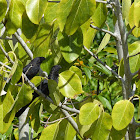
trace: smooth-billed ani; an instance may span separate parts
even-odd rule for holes
[[[40,64],[46,59],[43,57],[37,57],[35,58],[27,65],[23,68],[23,73],[26,74],[26,75],[29,80],[33,78],[39,71],[40,69]],[[19,81],[18,82],[18,83],[22,81],[22,76]]]
[[[60,65],[56,65],[52,67],[49,76],[48,74],[48,79],[50,79],[55,80],[58,84],[59,72],[59,71],[61,67]],[[37,88],[38,90],[39,88],[42,92],[44,94],[48,96],[49,96],[48,81],[47,79],[44,79],[41,83]],[[33,102],[35,98],[39,96],[35,91],[33,94],[33,97],[30,103],[29,103],[23,107],[17,112],[15,116],[18,117],[24,112],[29,105]]]

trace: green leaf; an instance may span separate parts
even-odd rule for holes
[[[60,102],[61,96],[63,95],[61,95],[57,86],[58,86],[57,82],[53,80],[48,80],[49,94],[49,95],[53,101],[55,105],[58,105]]]
[[[82,125],[87,125],[91,124],[98,119],[99,115],[99,107],[97,103],[88,103],[84,104],[80,109],[79,118],[79,120]]]
[[[99,100],[100,100],[104,107],[110,109],[108,110],[112,111],[112,107],[109,101],[105,98],[100,95],[98,95]]]
[[[5,15],[7,8],[7,4],[6,0],[0,0],[0,10],[1,8],[0,13],[0,23],[2,21],[5,16]]]
[[[57,11],[57,19],[60,29],[61,33],[62,32],[66,23],[66,21],[71,9],[74,2],[74,0],[61,0],[57,8],[58,8]]]
[[[78,75],[81,80],[82,78],[82,72],[78,67],[74,66],[72,66],[72,68],[71,66],[69,70],[73,71],[74,72]]]
[[[8,32],[12,34],[13,33],[19,28],[21,28],[22,24],[22,15],[25,10],[25,8],[23,4],[22,0],[11,0],[9,10],[9,24],[13,24],[12,25],[8,25],[8,22],[7,24],[9,32],[8,30]]]
[[[4,120],[5,122],[9,121],[9,118],[13,117],[18,110],[22,107],[27,104],[31,101],[32,97],[33,90],[30,88],[32,87],[30,87],[25,84],[23,84],[21,88],[20,87],[19,91],[18,95],[17,95],[14,103],[8,113],[5,117]]]
[[[134,12],[134,2],[131,6],[130,10],[129,11],[129,23],[131,30],[133,28],[135,24],[134,17],[135,13]],[[140,35],[140,28],[136,27],[135,28],[132,32],[135,37],[139,37]]]
[[[104,112],[103,112],[97,122],[95,127],[94,128],[92,138],[92,140],[106,140],[107,139],[109,134],[112,127],[112,119],[110,115],[108,113]]]
[[[66,22],[65,27],[65,32],[69,35],[70,35],[74,34],[77,29],[83,24],[93,15],[96,5],[96,4],[95,0],[75,0],[73,3],[71,10]]]
[[[48,50],[50,45],[50,41],[51,39],[53,26],[51,26],[47,24],[41,24],[38,29],[37,36],[34,42],[33,41],[34,48],[34,52],[33,50],[34,56],[34,57],[38,57],[43,56],[41,57],[46,57],[47,53],[46,53]]]
[[[140,27],[140,1],[134,5],[134,20],[136,27]]]
[[[65,130],[65,136],[64,140],[73,140],[75,135],[76,135],[76,132],[72,125],[69,123],[68,123]],[[74,119],[74,118],[73,117],[73,119]]]
[[[80,54],[82,49],[83,39],[82,33],[81,30],[78,30],[77,32],[70,36],[69,36],[64,33],[62,34],[60,31],[58,37],[59,44],[61,51],[62,54],[65,60],[69,63],[73,62],[75,60],[79,57]]]
[[[86,75],[90,80],[91,78],[91,72],[89,68],[85,67],[83,69]]]
[[[124,73],[124,60],[122,58],[119,64],[118,73],[121,77],[123,77]]]
[[[41,102],[39,100],[35,100],[37,101],[33,103],[30,108],[29,113],[30,115],[31,113],[31,119],[30,117],[31,121],[31,125],[34,131],[37,132],[38,132],[38,130],[40,126],[40,113],[39,115],[40,112],[39,111]]]
[[[107,9],[105,4],[101,3],[100,3],[95,11],[93,16],[92,17],[93,25],[94,25],[100,28],[101,27],[102,27],[105,22],[107,18]]]
[[[110,47],[106,47],[103,51],[105,51],[109,53],[113,53],[113,54],[117,55],[117,50],[114,48]]]
[[[129,58],[131,72],[133,73],[137,71],[138,69],[139,71],[140,65],[139,67],[140,59],[140,55],[137,55]],[[129,46],[129,53],[130,57],[132,55],[134,55],[140,52],[140,41],[137,41],[135,42]]]
[[[73,72],[69,70],[65,71],[60,74],[59,75],[59,81],[58,85],[61,93],[65,96],[71,98],[73,98],[77,95],[82,93],[83,92],[82,89],[82,85],[78,75]]]
[[[15,67],[17,67],[11,79],[11,82],[13,85],[17,83],[19,80],[21,76],[23,70],[23,66],[21,62],[21,61],[18,60],[18,64],[16,64],[17,66]],[[16,63],[17,63],[17,62],[16,61]]]
[[[113,140],[122,140],[123,136],[124,138],[127,130],[127,127],[119,131],[117,130],[113,127],[112,128],[110,134],[110,138]]]
[[[134,105],[128,100],[122,100],[118,102],[114,105],[112,112],[113,127],[117,130],[121,130],[125,128],[131,121],[133,117],[134,113]]]
[[[32,23],[33,22],[35,24],[39,24],[40,21],[43,15],[46,8],[48,2],[46,1],[48,0],[43,1],[45,0],[28,0],[26,4],[26,12],[28,16]]]
[[[57,133],[57,128],[59,124],[60,123],[54,123],[54,124],[47,126],[42,132],[41,136],[39,140],[46,140],[44,139],[49,140],[54,140],[55,138],[55,133]]]
[[[131,0],[122,0],[122,11],[123,19],[127,18],[126,19],[128,20],[129,12],[129,10],[131,6]]]
[[[31,39],[34,35],[35,36],[36,33],[38,28],[38,25],[35,24],[30,21],[26,13],[24,12],[23,16],[22,17],[22,31],[24,35],[25,35],[27,39]]]
[[[96,53],[97,55],[104,47],[105,49],[105,47],[108,43],[110,39],[110,34],[106,33],[100,44]]]
[[[44,13],[45,24],[46,23],[48,23],[50,26],[56,19],[57,12],[56,14],[56,12],[58,8],[56,7],[58,7],[58,3],[54,3],[48,2],[47,5],[46,9]]]
[[[12,105],[14,102],[14,100],[10,92],[7,92],[7,94],[3,96],[0,96],[0,133],[3,134],[7,131],[11,124],[14,118],[14,114],[9,120],[8,122],[7,120],[7,123],[2,120],[5,118],[5,117],[7,113],[10,109]]]
[[[106,74],[107,75],[111,75],[111,72],[101,64],[99,63],[95,64],[94,63],[93,67],[98,70]]]
[[[85,46],[89,49],[91,45],[93,42],[93,40],[97,32],[97,30],[91,28],[90,25],[91,20],[88,20],[88,21],[81,26],[81,27],[83,34],[83,42],[84,46]]]

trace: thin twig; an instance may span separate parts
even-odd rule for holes
[[[13,60],[9,57],[8,53],[5,51],[1,45],[0,43],[0,48],[4,54],[10,62],[10,63],[14,64]]]
[[[132,77],[133,77],[139,73],[139,70],[134,73],[132,73]]]
[[[140,54],[140,52],[137,53],[137,54],[129,56],[129,57],[133,57]]]
[[[54,121],[48,122],[46,122],[40,121],[45,124],[50,124],[55,123],[62,120],[72,116],[76,115],[76,113],[74,113],[68,116],[66,116],[62,118],[58,119]]]
[[[128,39],[128,37],[132,32],[135,28],[137,26],[134,25],[132,29],[126,34],[126,39]]]
[[[122,83],[124,83],[124,79],[120,76],[113,70],[107,65],[104,63],[95,55],[88,49],[84,46],[84,49],[91,55],[100,63],[106,68],[110,71],[112,71],[110,72],[116,76],[116,77],[122,81]]]
[[[0,37],[0,39],[5,40],[12,40],[12,38],[8,37],[3,38],[5,37]]]
[[[115,34],[110,31],[103,29],[97,27],[91,24],[90,23],[90,27],[91,27],[97,30],[107,33],[116,38],[117,38]]]

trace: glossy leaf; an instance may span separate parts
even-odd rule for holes
[[[7,94],[3,96],[0,96],[0,117],[1,115],[0,120],[0,133],[3,134],[7,131],[11,124],[14,118],[14,114],[7,122],[4,122],[3,120],[10,109],[12,105],[14,102],[14,100],[10,92],[7,92]]]
[[[57,12],[56,14],[56,12],[58,8],[56,7],[58,7],[58,3],[54,3],[48,2],[47,5],[46,9],[44,13],[45,24],[46,23],[47,23],[51,25],[56,19]]]
[[[65,28],[65,32],[69,35],[70,35],[74,34],[77,29],[83,24],[93,15],[96,5],[96,4],[95,0],[74,0],[71,10],[66,22]]]
[[[107,9],[105,5],[101,3],[100,3],[95,10],[93,15],[92,18],[93,25],[94,25],[100,28],[101,27],[102,27],[106,20],[107,16]],[[87,24],[86,22],[83,28],[82,26],[83,35],[84,39],[83,42],[84,46],[88,47],[86,48],[90,48],[90,47],[93,42],[93,40],[97,32],[98,31],[90,27],[91,21],[89,21],[91,20],[87,21]]]
[[[58,8],[57,11],[57,19],[60,29],[61,33],[62,32],[66,23],[67,18],[71,10],[72,6],[75,1],[73,0],[61,0],[57,8]]]
[[[78,67],[74,66],[72,66],[72,68],[71,66],[69,70],[73,71],[74,72],[78,75],[81,80],[82,78],[82,72]]]
[[[12,24],[11,27],[7,25],[8,27],[8,29],[10,33],[14,33],[18,28],[21,28],[22,22],[22,15],[25,10],[25,8],[23,4],[22,0],[11,0],[10,6],[9,9],[10,9],[9,12],[9,17],[10,21],[8,22],[12,22],[8,24]]]
[[[59,82],[58,84],[60,92],[66,97],[73,98],[77,95],[83,92],[82,89],[82,85],[78,75],[73,72],[69,70],[68,70],[66,71],[65,71],[59,74]]]
[[[0,0],[0,10],[1,8],[0,13],[0,23],[2,21],[5,15],[7,8],[7,4],[6,0]]]
[[[104,48],[105,48],[108,43],[110,39],[110,34],[106,33],[100,44],[96,53],[97,54]]]
[[[96,126],[93,128],[95,128],[93,132],[92,139],[93,140],[106,140],[108,138],[110,131],[112,127],[112,119],[110,115],[108,113],[104,112],[103,112],[100,117],[97,121]]]
[[[94,103],[88,103],[84,104],[80,109],[79,118],[80,123],[83,125],[87,125],[91,124],[96,120],[98,119],[99,115],[99,108],[98,104]]]
[[[30,20],[35,24],[39,24],[40,21],[43,15],[47,5],[47,0],[43,1],[45,0],[28,0],[26,4],[26,12]]]
[[[98,27],[102,27],[106,20],[107,16],[107,10],[106,6],[102,3],[100,3],[94,13],[92,17],[93,24]]]
[[[134,105],[128,100],[122,100],[118,102],[114,105],[112,112],[113,127],[117,130],[121,130],[125,128],[131,121],[132,117],[133,119],[134,111]]]
[[[81,30],[78,30],[76,33],[70,36],[69,36],[64,33],[62,34],[63,33],[59,33],[58,38],[59,44],[61,51],[62,54],[65,60],[69,63],[70,63],[77,59],[79,56],[81,52],[82,48],[83,38]]]
[[[42,132],[41,136],[39,140],[46,140],[44,139],[49,140],[54,140],[55,136],[55,133],[57,133],[57,128],[59,124],[60,123],[56,123],[52,124],[46,127]]]

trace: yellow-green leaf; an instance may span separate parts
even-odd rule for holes
[[[96,53],[97,54],[107,45],[110,39],[110,34],[106,33],[100,44],[98,49]]]
[[[82,49],[83,39],[82,33],[81,30],[77,30],[73,35],[69,36],[67,34],[59,32],[58,37],[58,39],[60,47],[61,52],[65,60],[69,63],[73,62],[74,61],[78,58],[80,54]]]
[[[140,1],[134,5],[134,20],[136,27],[140,27]]]
[[[66,22],[65,27],[65,32],[69,35],[70,35],[74,34],[77,29],[83,24],[93,15],[96,5],[96,4],[95,0],[74,0],[71,10]]]
[[[58,85],[61,93],[65,96],[71,98],[73,98],[77,95],[83,92],[82,90],[82,86],[81,81],[79,78],[79,76],[75,73],[69,70],[62,72],[59,76],[59,81]]]
[[[35,24],[39,24],[40,21],[43,15],[47,5],[47,0],[28,0],[26,4],[26,12],[30,20]]]
[[[122,0],[122,11],[123,19],[126,19],[124,18],[128,19],[129,11],[129,10],[131,6],[131,0]]]
[[[92,138],[92,140],[106,140],[109,134],[112,127],[112,119],[110,115],[108,113],[104,112],[103,112],[100,117],[97,121],[96,125],[94,127]]]
[[[54,140],[55,138],[55,133],[57,133],[56,130],[57,132],[57,128],[59,124],[60,123],[56,123],[51,125],[50,125],[45,128],[42,132],[41,136],[39,140]]]
[[[25,8],[22,2],[22,0],[11,0],[9,10],[9,18],[8,23],[10,24],[7,24],[9,32],[10,33],[12,34],[13,33],[17,30],[15,29],[21,28],[22,22],[22,15],[25,10]],[[8,25],[11,24],[13,25]]]
[[[10,126],[14,118],[14,115],[11,117],[7,123],[6,124],[3,120],[6,115],[10,109],[12,105],[14,102],[14,100],[10,92],[7,92],[7,94],[3,96],[0,96],[0,133],[2,134],[6,132]]]
[[[71,9],[74,2],[74,0],[61,0],[58,6],[57,13],[57,18],[58,22],[61,32],[63,31],[66,21]]]
[[[125,128],[131,121],[133,117],[134,113],[134,105],[128,100],[122,100],[118,102],[114,105],[112,112],[113,127],[117,130],[121,130]]]
[[[134,13],[135,15],[134,10],[134,2],[131,6],[131,7],[129,11],[129,22],[130,28],[133,28],[135,24],[134,17]],[[139,37],[140,35],[140,28],[136,27],[135,28],[132,32],[135,37]]]
[[[79,120],[82,125],[88,125],[92,123],[96,120],[98,119],[99,115],[99,107],[97,103],[87,103],[83,105],[80,110],[79,116]]]

